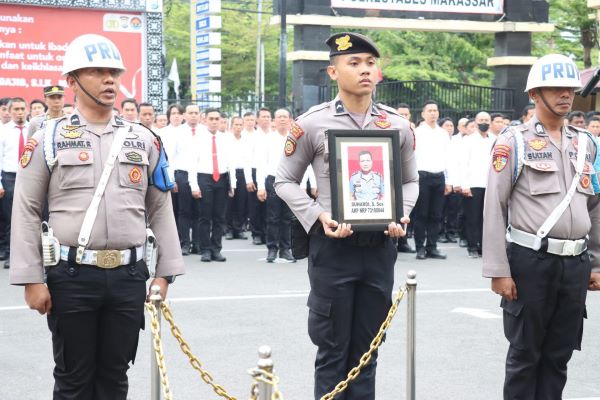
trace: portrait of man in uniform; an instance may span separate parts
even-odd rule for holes
[[[373,150],[364,148],[358,151],[357,158],[359,169],[351,175],[349,184],[350,198],[353,201],[360,201],[383,200],[384,196],[384,181],[381,170],[381,156],[374,160]],[[351,157],[349,157],[349,171],[355,170],[354,165],[357,162]],[[376,162],[379,168],[373,168]],[[349,151],[355,150],[352,147]],[[375,150],[381,150],[380,148]]]

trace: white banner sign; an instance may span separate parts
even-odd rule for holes
[[[370,9],[401,11],[426,12],[455,13],[496,14],[504,14],[504,0],[331,0],[331,6],[334,8],[347,8]]]

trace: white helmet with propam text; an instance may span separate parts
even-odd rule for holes
[[[62,74],[64,76],[71,72],[84,68],[96,67],[97,68],[109,68],[124,71],[125,69],[119,50],[112,41],[100,35],[94,34],[84,34],[74,39],[68,46],[64,56]]]
[[[570,58],[560,54],[549,54],[538,59],[533,65],[529,73],[525,93],[531,89],[545,87],[568,87],[577,90],[582,87],[579,72],[577,66]]]

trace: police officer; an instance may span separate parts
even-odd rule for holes
[[[47,322],[52,335],[55,366],[54,399],[100,399],[125,400],[128,392],[127,368],[135,358],[140,328],[144,327],[145,282],[151,276],[144,260],[144,246],[146,239],[146,216],[158,242],[157,269],[152,284],[160,286],[163,299],[173,276],[185,273],[168,191],[172,185],[162,173],[167,167],[160,140],[141,125],[128,123],[112,115],[112,108],[118,93],[120,80],[124,67],[119,51],[111,41],[99,35],[87,34],[74,39],[67,48],[63,64],[63,74],[77,97],[77,108],[72,115],[51,122],[30,139],[21,158],[16,184],[10,278],[11,285],[25,285],[25,299],[30,308],[47,315]],[[49,207],[49,224],[59,245],[45,248],[43,259],[40,229],[41,208],[47,198]],[[97,186],[101,196],[99,203],[93,199]],[[45,285],[42,258],[48,267]],[[105,165],[111,159],[115,161],[112,169],[105,169]],[[109,171],[108,179],[100,179],[104,171]]]
[[[330,48],[330,64],[327,69],[328,75],[338,83],[339,94],[334,100],[311,108],[293,123],[277,173],[275,187],[278,195],[286,202],[310,236],[308,270],[310,284],[308,329],[311,340],[318,348],[315,364],[315,384],[314,395],[316,399],[331,391],[359,361],[361,355],[369,349],[369,343],[376,334],[390,307],[395,262],[397,253],[392,239],[406,234],[400,224],[409,222],[407,218],[418,196],[418,177],[413,149],[414,139],[409,123],[392,108],[371,102],[377,78],[377,60],[379,52],[374,43],[365,36],[352,33],[336,33],[325,42]],[[325,133],[326,129],[398,129],[402,164],[402,179],[405,217],[388,225],[386,232],[353,232],[351,225],[332,220],[329,166],[331,162]],[[358,377],[339,398],[368,400],[375,398],[376,355]],[[319,187],[319,195],[315,201],[298,185],[309,163],[313,167]]]
[[[361,170],[353,174],[350,178],[350,188],[352,200],[378,200],[383,198],[384,192],[384,185],[381,175],[374,171],[372,171],[373,161],[371,152],[367,150],[364,150],[358,153],[359,163]]]
[[[541,58],[532,66],[525,89],[535,106],[535,115],[524,124],[506,129],[498,138],[493,150],[493,156],[485,198],[483,237],[483,276],[492,278],[491,289],[502,297],[505,336],[509,342],[504,389],[504,399],[524,399],[547,400],[560,399],[566,380],[567,365],[574,349],[580,349],[587,290],[600,290],[599,228],[600,224],[600,198],[595,195],[591,182],[596,180],[592,163],[598,152],[587,133],[573,126],[564,127],[564,119],[573,104],[574,90],[580,87],[579,71],[573,61],[563,55],[551,54]]]
[[[58,118],[64,115],[63,109],[64,103],[64,87],[57,85],[52,86],[48,86],[43,89],[44,97],[47,108],[47,111],[42,115],[32,118],[29,124],[28,133],[29,138],[39,129],[41,128],[46,120]]]

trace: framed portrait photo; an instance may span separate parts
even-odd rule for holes
[[[332,218],[340,223],[351,223],[354,231],[384,231],[391,222],[399,222],[403,214],[402,177],[398,130],[328,130],[329,163],[332,199]]]

